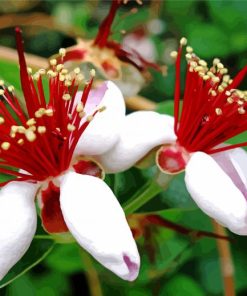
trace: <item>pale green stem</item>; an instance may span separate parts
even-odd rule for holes
[[[150,183],[150,181],[144,185],[138,192],[142,192],[136,197],[137,194],[123,205],[123,209],[124,209],[126,215],[133,213],[149,201],[162,191],[162,189],[156,182],[152,181]]]
[[[85,267],[85,274],[87,279],[90,292],[90,295],[93,296],[103,296],[103,295],[99,278],[98,274],[94,266],[94,264],[92,260],[90,255],[82,249],[80,247],[80,254],[83,264]]]
[[[36,235],[35,234],[34,239],[40,239],[43,240],[41,239],[46,240],[55,240],[52,236],[48,235]]]

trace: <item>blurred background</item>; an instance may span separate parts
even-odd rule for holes
[[[0,295],[16,296],[31,295],[45,296],[76,295],[109,296],[113,295],[140,296],[162,295],[167,296],[197,296],[210,295],[215,296],[224,295],[217,247],[215,239],[205,238],[196,241],[192,236],[187,237],[170,230],[147,226],[138,241],[142,260],[142,267],[139,279],[134,283],[127,283],[118,279],[112,274],[102,268],[90,257],[75,244],[53,244],[48,240],[36,240],[26,256],[10,279],[11,283],[0,290]],[[174,66],[169,53],[177,48],[179,39],[185,36],[197,55],[209,62],[215,57],[219,57],[232,76],[247,64],[247,2],[235,0],[207,0],[203,1],[189,0],[180,1],[166,0],[144,1],[140,7],[134,0],[120,8],[113,29],[112,39],[125,42],[131,46],[140,38],[145,40],[142,50],[146,52],[147,56],[159,64],[168,66],[166,76],[151,70],[152,78],[141,91],[142,95],[158,103],[158,109],[162,112],[171,112],[174,84]],[[96,36],[99,24],[107,14],[111,2],[100,0],[61,1],[57,0],[44,1],[34,0],[0,0],[0,77],[19,88],[19,78],[18,67],[14,60],[11,49],[15,49],[14,26],[21,26],[24,35],[26,52],[33,54],[38,62],[38,57],[47,58],[56,53],[62,47],[68,47],[76,44],[76,38],[92,39]],[[147,205],[139,212],[162,210],[164,217],[192,228],[213,231],[210,220],[195,207],[185,190],[182,176],[174,180],[168,191],[158,197],[155,202]],[[231,245],[234,261],[236,290],[237,295],[247,295],[247,268],[246,239],[230,234],[233,241]],[[122,203],[135,192],[133,184],[138,188],[148,177],[149,172],[143,173],[136,169],[132,169],[125,173],[107,177],[107,181],[113,188]],[[34,268],[20,276],[23,270],[30,269],[33,264]],[[246,90],[246,80],[241,87]],[[135,216],[131,222],[136,223]]]

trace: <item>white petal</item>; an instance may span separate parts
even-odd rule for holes
[[[123,39],[122,45],[125,46],[127,46],[127,48],[133,49],[141,55],[146,60],[154,62],[157,56],[156,48],[155,47],[153,41],[149,38],[145,36],[138,36],[137,34],[133,33],[125,36]]]
[[[107,89],[103,98],[99,106],[105,106],[106,110],[97,114],[96,115],[83,134],[77,145],[75,152],[76,155],[96,155],[104,153],[110,149],[114,145],[118,139],[119,131],[125,116],[125,104],[124,99],[118,87],[112,82],[108,80],[107,85]],[[92,91],[91,96],[92,97],[94,96],[95,92]],[[89,97],[88,102],[91,101]]]
[[[131,281],[137,277],[139,270],[140,260],[137,248],[131,232],[128,225],[123,211],[116,198],[110,189],[101,179],[86,175],[81,175],[73,172],[67,173],[61,183],[61,193],[60,200],[62,212],[66,223],[72,234],[81,246],[87,250],[90,254],[104,266],[109,269],[123,279]]]
[[[37,218],[34,200],[37,187],[35,184],[24,182],[15,182],[13,181],[3,187],[0,193],[0,280],[4,277],[11,267],[16,264],[18,260],[22,257],[29,247],[35,233],[36,229]]]
[[[176,138],[173,129],[173,117],[166,115],[162,115],[152,111],[138,111],[126,116],[121,132],[119,140],[115,146],[105,154],[99,156],[97,159],[108,173],[113,173],[123,171],[129,168],[144,157],[152,149],[162,144],[173,142]]]
[[[186,168],[185,182],[188,190],[192,197],[201,209],[207,214],[218,221],[222,224],[230,229],[231,231],[242,235],[247,234],[247,202],[241,191],[236,186],[231,179],[211,156],[201,152],[197,152],[192,155]]]

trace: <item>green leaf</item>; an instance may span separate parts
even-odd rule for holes
[[[17,63],[15,63],[8,61],[0,59],[0,78],[7,82],[7,83],[12,85],[14,86],[16,90],[21,91],[20,76],[19,69]]]
[[[55,244],[52,240],[33,240],[33,241],[30,247],[27,252],[22,258],[8,273],[0,283],[0,288],[2,288],[9,284],[27,272],[32,268],[42,261],[52,250]]]
[[[174,103],[172,100],[167,100],[169,101],[162,102],[157,104],[157,106],[156,111],[160,113],[165,114],[173,115]]]
[[[61,245],[56,245],[53,251],[45,260],[45,264],[54,270],[60,272],[67,274],[78,272],[83,270],[83,265],[82,260],[79,254],[79,249],[77,244],[65,244],[63,245],[59,244]]]
[[[181,274],[177,274],[177,275],[164,285],[164,287],[161,291],[161,295],[172,296],[176,295],[177,296],[206,296],[205,292],[202,289],[198,284],[197,281],[190,277],[186,275]]]
[[[214,24],[194,22],[192,21],[187,27],[187,34],[189,43],[194,49],[197,55],[203,58],[211,58],[216,56],[223,57],[227,56],[231,52],[230,47],[230,42],[227,33],[220,28]]]

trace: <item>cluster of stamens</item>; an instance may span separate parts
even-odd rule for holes
[[[170,54],[176,61],[176,76],[175,99],[174,111],[175,119],[175,132],[178,138],[178,142],[190,152],[197,151],[204,151],[208,153],[214,153],[219,151],[216,146],[231,138],[247,129],[247,119],[245,115],[247,108],[247,91],[242,91],[237,88],[247,71],[246,66],[233,80],[228,74],[228,70],[217,57],[213,61],[212,66],[208,66],[207,62],[199,58],[194,52],[192,47],[188,46],[186,48],[187,71],[182,110],[180,112],[179,100],[180,102],[180,69],[182,48],[188,44],[186,38],[180,39],[180,47],[178,52],[175,51]],[[238,146],[246,145],[246,143],[240,143]],[[232,148],[229,146],[223,150]]]
[[[0,172],[9,174],[18,177],[18,180],[26,180],[41,181],[51,176],[56,176],[67,170],[71,162],[72,156],[76,146],[82,134],[97,112],[104,110],[104,107],[85,112],[84,106],[86,105],[88,97],[93,81],[96,72],[92,69],[89,81],[84,81],[84,77],[79,68],[76,68],[71,72],[64,68],[63,63],[58,64],[56,59],[49,60],[51,66],[49,70],[41,69],[34,73],[31,68],[27,68],[24,56],[21,35],[21,31],[16,29],[17,43],[20,65],[21,82],[27,111],[21,105],[15,94],[14,87],[5,85],[4,81],[0,81],[0,153],[1,157],[0,166]],[[82,82],[85,86],[80,100],[76,99],[76,94]],[[43,83],[46,81],[49,85],[49,95],[45,94]],[[66,54],[64,49],[60,49],[60,62]],[[19,172],[20,169],[25,172]]]

